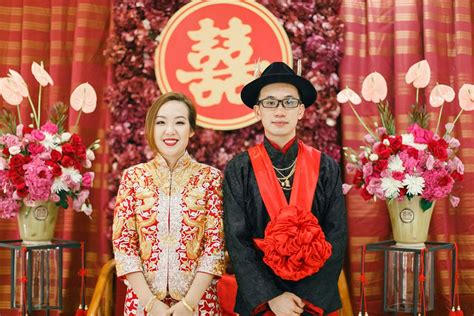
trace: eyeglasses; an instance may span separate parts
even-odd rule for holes
[[[266,98],[258,101],[256,105],[260,105],[265,108],[270,108],[274,109],[278,107],[280,103],[282,104],[283,108],[296,108],[299,104],[300,106],[301,102],[299,99],[292,97],[287,97],[283,99],[279,100],[272,97],[268,97]]]

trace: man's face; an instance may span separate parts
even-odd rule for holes
[[[296,108],[284,108],[281,101],[276,108],[266,108],[261,105],[255,105],[254,108],[255,113],[258,119],[260,119],[264,128],[266,137],[278,144],[284,144],[293,138],[296,134],[296,127],[297,123],[303,116],[305,108],[303,104],[298,105]],[[273,83],[263,87],[260,92],[259,100],[270,98],[277,100],[282,100],[289,97],[299,99],[298,91],[295,86],[285,83]]]

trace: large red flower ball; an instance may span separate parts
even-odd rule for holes
[[[256,246],[264,252],[264,256],[263,260],[281,279],[296,281],[316,273],[330,256],[332,252],[332,247],[330,243],[326,241],[325,236],[315,216],[309,211],[302,210],[295,206],[287,206],[280,209],[280,214],[267,225],[264,239],[254,239]]]

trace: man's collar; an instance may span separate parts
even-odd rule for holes
[[[289,141],[281,148],[279,148],[281,147],[267,138],[266,139],[269,143],[270,144],[276,149],[280,151],[284,154],[288,153],[287,152],[295,142],[296,140],[296,136]]]

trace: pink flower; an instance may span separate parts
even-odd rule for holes
[[[0,198],[0,219],[9,219],[15,217],[18,213],[19,209],[19,205],[18,204],[13,198],[6,196],[2,198]]]
[[[379,127],[376,129],[376,133],[381,136],[381,135],[385,135],[387,132],[386,128],[384,127]]]
[[[369,144],[371,144],[375,143],[376,140],[374,139],[372,135],[368,134],[364,135],[364,141]]]
[[[353,186],[354,185],[350,185],[345,183],[342,186],[342,190],[344,195],[345,195],[350,191]]]
[[[56,124],[53,123],[48,121],[48,122],[41,127],[41,130],[48,133],[52,135],[56,134],[58,132],[58,128]]]
[[[362,169],[363,171],[363,177],[366,178],[370,176],[371,174],[372,176],[373,171],[373,167],[371,163],[368,163],[364,165]]]
[[[28,146],[28,152],[33,156],[37,155],[44,152],[45,151],[45,147],[42,145],[38,143],[30,143]]]
[[[59,202],[60,200],[60,199],[59,195],[58,195],[54,193],[53,192],[50,196],[50,200],[54,202]]]
[[[346,166],[346,172],[349,174],[354,174],[357,168],[354,164],[350,163],[347,163]]]
[[[452,195],[450,195],[449,199],[452,206],[455,208],[459,205],[460,201],[460,198]]]
[[[73,201],[73,209],[76,211],[81,211],[81,208],[89,196],[89,191],[87,190],[83,190],[81,191],[80,191],[76,198]]]
[[[422,196],[425,200],[432,201],[440,199],[446,197],[452,190],[454,182],[453,178],[451,177],[445,169],[435,168],[436,169],[424,171],[422,175],[425,181],[425,187]]]
[[[433,137],[434,133],[431,131],[421,128],[418,124],[414,123],[416,124],[411,125],[408,129],[409,132],[414,135],[416,144],[417,143],[424,144],[428,144],[429,142]]]
[[[48,167],[43,160],[39,159],[34,159],[30,162],[22,167],[25,169],[25,183],[28,188],[29,196],[32,201],[44,201],[48,200],[51,190],[52,182],[53,184],[52,174]]]
[[[31,134],[36,141],[41,141],[45,139],[45,135],[40,131],[35,129],[35,130],[32,131]]]
[[[92,185],[94,177],[94,173],[92,172],[85,172],[82,179],[82,185],[86,188],[90,188]]]

